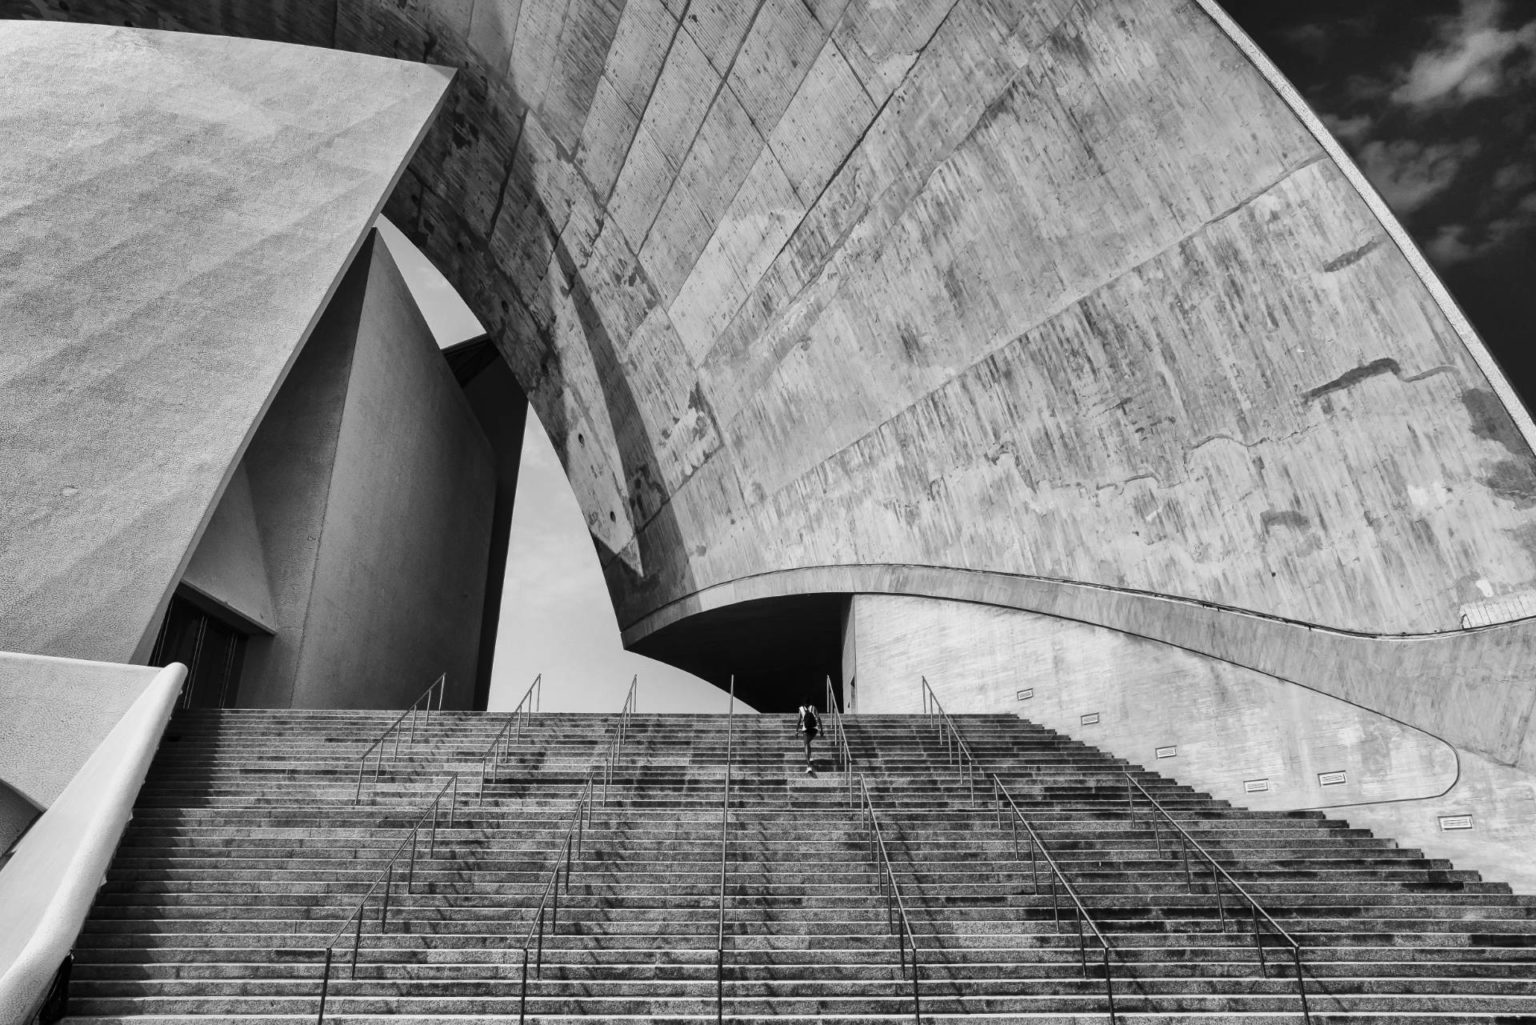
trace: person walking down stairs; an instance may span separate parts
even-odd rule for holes
[[[814,705],[801,705],[799,709],[797,732],[802,736],[805,754],[805,773],[814,774],[812,751],[812,743],[819,732],[819,722]]]

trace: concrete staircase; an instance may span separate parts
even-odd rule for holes
[[[437,858],[418,858],[410,896],[396,882],[387,931],[380,932],[377,902],[368,906],[355,979],[348,977],[351,936],[344,936],[328,992],[326,1021],[362,1022],[386,1015],[443,1024],[519,1014],[524,940],[579,797],[613,736],[613,717],[538,714],[478,800],[478,760],[504,716],[436,714],[354,804],[357,758],[394,714],[241,710],[187,714],[173,721],[94,912],[77,944],[69,1021],[214,1022],[314,1021],[325,946],[450,771],[464,772],[454,827],[439,829]],[[1303,945],[1313,1021],[1536,1022],[1536,901],[1318,814],[1255,813],[1232,808],[1009,715],[954,717],[976,759],[1000,777],[1114,947],[1115,1006],[1122,1021],[1300,1022],[1295,975],[1278,951],[1262,976],[1246,921],[1222,923],[1210,886],[1197,875],[1193,893],[1180,858],[1125,806],[1127,768]],[[596,805],[524,1005],[529,1021],[714,1021],[726,716],[635,716],[611,789]],[[911,981],[903,975],[861,817],[822,740],[818,776],[804,776],[791,716],[736,716],[724,948],[724,1018],[733,1021],[910,1022]],[[1055,917],[1048,888],[1039,893],[982,787],[973,798],[926,718],[857,715],[844,719],[856,770],[866,780],[920,947],[923,1018],[984,1017],[999,1021],[1106,1022],[1103,971],[1093,962],[1084,978],[1073,915]]]

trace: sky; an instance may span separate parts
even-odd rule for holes
[[[548,711],[619,712],[632,679],[638,676],[637,707],[640,712],[725,712],[729,697],[713,685],[667,665],[624,650],[593,543],[555,450],[535,415],[530,415],[523,445],[488,707],[492,711],[511,710],[541,673],[541,709]],[[380,229],[441,347],[482,335],[483,328],[442,276],[390,222],[380,217]],[[738,701],[737,712],[752,711]]]
[[[1265,50],[1327,124],[1413,236],[1530,407],[1536,394],[1536,143],[1536,0],[1226,0],[1224,8]],[[536,673],[545,673],[547,710],[617,711],[632,676],[640,674],[643,711],[724,711],[725,695],[695,677],[623,651],[592,543],[554,450],[533,416],[525,440],[489,707],[511,708]],[[477,336],[482,329],[450,287],[392,226],[383,221],[385,234],[442,345]]]
[[[1530,407],[1536,394],[1536,160],[1536,1],[1512,0],[1225,0],[1224,6],[1301,91],[1405,225]]]

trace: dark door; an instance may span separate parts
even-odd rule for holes
[[[172,598],[151,659],[151,665],[161,666],[180,661],[190,668],[177,708],[211,708],[232,707],[236,704],[239,677],[246,638],[244,634],[183,594],[178,592]]]

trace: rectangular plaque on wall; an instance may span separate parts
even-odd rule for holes
[[[1160,759],[1169,758],[1177,757],[1177,745],[1170,745],[1156,748],[1156,758]]]
[[[1329,786],[1345,784],[1347,781],[1347,776],[1344,770],[1318,773],[1318,781],[1320,786]]]
[[[1469,814],[1439,816],[1439,825],[1442,830],[1469,830],[1473,828],[1473,817]]]
[[[1080,719],[1080,725],[1091,725],[1100,723],[1100,714],[1096,712],[1094,713],[1081,714]]]
[[[1244,780],[1244,786],[1245,792],[1252,793],[1261,792],[1265,792],[1269,790],[1269,780],[1266,778]]]
[[[1022,701],[1033,699],[1033,688],[1026,688],[1017,691],[1017,700]]]

